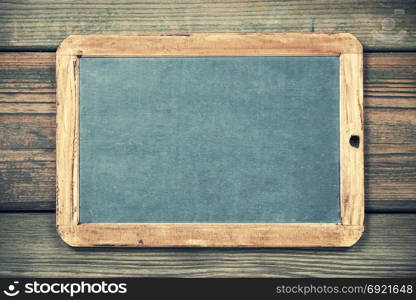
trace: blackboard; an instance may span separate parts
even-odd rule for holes
[[[80,223],[189,222],[209,222],[336,223],[340,221],[339,193],[339,57],[323,56],[319,57],[216,57],[184,58],[80,58]]]
[[[116,36],[70,37],[59,48],[57,58],[58,98],[57,139],[58,232],[70,245],[89,246],[341,246],[353,244],[362,233],[363,197],[362,73],[362,46],[349,35],[283,35],[206,35],[124,37]],[[70,206],[63,198],[69,198]]]

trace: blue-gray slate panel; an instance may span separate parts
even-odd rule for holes
[[[201,58],[80,58],[80,223],[109,222],[193,222],[314,223],[318,222],[337,223],[340,218],[339,193],[339,57],[205,57]]]

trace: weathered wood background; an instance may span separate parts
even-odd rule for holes
[[[57,1],[35,0],[0,1],[0,276],[262,276],[377,276],[416,276],[416,0],[379,1],[334,1],[327,0],[311,1],[163,1],[61,0]],[[57,237],[54,227],[55,191],[55,51],[59,43],[69,34],[116,33],[252,32],[259,31],[294,32],[351,32],[359,38],[365,49],[365,64],[366,220],[366,232],[359,244],[349,249],[155,249],[70,249]]]

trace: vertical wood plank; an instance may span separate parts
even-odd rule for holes
[[[364,218],[364,121],[363,98],[363,66],[362,55],[356,54],[342,54],[340,57],[340,113],[341,126],[340,131],[341,169],[341,195],[342,199],[341,206],[341,216],[343,224],[348,225],[356,225],[363,224]],[[359,144],[355,147],[351,143],[354,137],[358,138]]]

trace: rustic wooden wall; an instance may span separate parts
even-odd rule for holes
[[[416,276],[416,160],[416,2],[412,0],[383,1],[379,0],[365,1],[251,1],[162,1],[61,0],[57,1],[35,0],[0,1],[0,265],[0,276],[262,276]],[[357,245],[348,250],[284,249],[156,249],[71,249],[60,240],[54,231],[55,184],[55,49],[68,34],[119,33],[249,32],[256,31],[349,32],[355,34],[364,45],[365,55],[366,213],[366,233]]]

